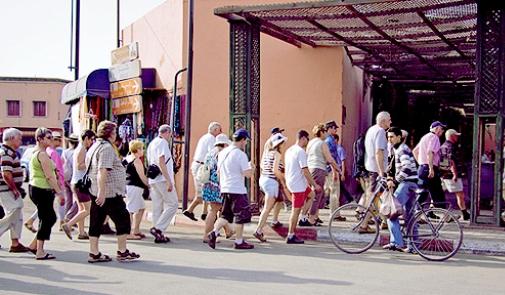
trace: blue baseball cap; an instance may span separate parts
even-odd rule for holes
[[[447,125],[444,124],[439,121],[435,121],[430,125],[430,129],[432,129],[438,127],[447,128]]]
[[[241,128],[237,130],[236,130],[234,134],[233,135],[234,138],[245,138],[250,139],[250,137],[249,132],[245,129]]]

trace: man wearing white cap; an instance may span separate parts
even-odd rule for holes
[[[445,133],[446,140],[440,149],[441,153],[440,170],[441,178],[443,186],[449,193],[455,193],[459,207],[462,213],[462,218],[465,220],[470,220],[470,215],[466,209],[465,198],[465,193],[464,195],[462,180],[458,172],[456,160],[457,160],[457,142],[461,133],[460,133],[453,129],[448,129]]]

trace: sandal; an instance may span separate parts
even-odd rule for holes
[[[106,262],[108,262],[112,261],[112,258],[110,256],[102,254],[100,251],[99,253],[95,255],[96,254],[89,253],[88,263]]]
[[[161,243],[166,243],[170,242],[170,240],[167,236],[161,235],[159,237],[155,238],[154,242],[158,244]]]
[[[33,226],[33,224],[24,223],[24,225],[27,229],[33,233],[37,233],[37,231]]]
[[[78,237],[79,240],[89,240],[89,235],[86,233],[82,234],[79,234]]]
[[[134,235],[130,234],[128,235],[127,236],[127,240],[141,240],[142,238],[140,236],[133,234]]]
[[[140,232],[138,233],[134,233],[134,235],[140,237],[140,239],[142,239],[146,238],[146,235]]]
[[[36,257],[36,260],[48,260],[55,259],[56,257],[49,253],[46,253],[44,256],[40,257]]]
[[[129,252],[128,248],[127,250],[126,248],[125,252],[121,253],[120,251],[117,251],[117,255],[116,257],[118,261],[128,261],[138,259],[140,258],[140,255],[135,253],[136,252]]]

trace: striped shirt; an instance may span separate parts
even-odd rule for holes
[[[414,181],[417,180],[417,166],[414,158],[412,153],[410,149],[407,145],[402,143],[398,148],[394,148],[395,166],[396,171],[395,176],[395,180],[399,183],[408,180]]]
[[[6,145],[0,145],[0,168],[2,173],[0,173],[0,192],[4,191],[8,191],[10,190],[3,178],[3,172],[8,172],[12,173],[13,180],[18,188],[21,187],[24,179],[23,174],[23,169],[21,166],[20,160],[15,150]]]
[[[277,152],[276,150],[271,150],[273,151],[268,151],[264,156],[261,163],[261,167],[262,171],[261,170],[261,175],[274,179],[276,179],[276,177],[274,171],[274,166],[275,156]],[[282,162],[282,159],[279,159],[279,170],[282,172],[284,170],[284,166]]]

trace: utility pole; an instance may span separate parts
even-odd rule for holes
[[[120,0],[117,0],[117,48],[121,47],[120,30]]]
[[[183,210],[187,210],[188,197],[189,189],[188,191],[189,173],[190,168],[189,165],[190,141],[191,135],[191,116],[192,94],[193,61],[193,29],[194,7],[194,0],[188,0],[189,7],[188,12],[189,13],[188,22],[188,54],[187,75],[186,98],[185,123],[184,134],[184,171],[183,194]]]
[[[79,76],[79,48],[80,20],[80,0],[76,0],[76,16],[75,37],[75,58],[74,67],[75,73],[74,71],[75,76],[75,80],[78,80]]]

